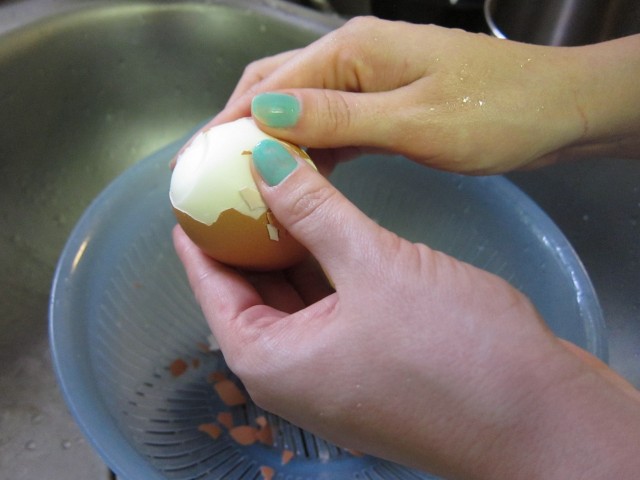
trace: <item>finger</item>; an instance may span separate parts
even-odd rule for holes
[[[263,303],[283,312],[289,313],[293,313],[302,309],[307,305],[300,295],[297,289],[290,282],[283,272],[277,271],[278,272],[256,273],[251,273],[246,275],[247,279],[261,296]]]
[[[294,49],[255,61],[249,64],[245,69],[233,92],[227,101],[227,105],[231,104],[241,96],[248,92],[253,90],[255,86],[265,79],[281,66],[299,53],[300,49]]]
[[[238,272],[212,259],[206,255],[191,241],[180,227],[176,226],[173,231],[173,240],[176,252],[184,266],[190,285],[215,337],[223,348],[229,333],[229,328],[239,316],[253,307],[263,304],[262,298],[253,286]]]
[[[312,81],[313,85],[320,84],[321,80],[304,66],[312,59],[315,55],[300,55],[301,50],[292,50],[281,54],[251,63],[246,68],[241,79],[227,102],[225,108],[214,117],[208,125],[212,126],[232,121],[239,118],[251,116],[251,101],[253,97],[284,81],[289,85],[300,86],[306,85]]]
[[[269,134],[292,143],[313,148],[333,148],[356,147],[406,153],[412,148],[411,137],[415,129],[417,108],[411,94],[411,86],[392,91],[372,93],[360,93],[314,89],[301,89],[267,93],[254,97],[252,104],[252,115],[262,130]]]
[[[289,269],[284,273],[298,293],[300,297],[306,305],[311,305],[317,302],[335,292],[321,267],[315,258],[310,256],[300,264]]]
[[[295,157],[293,153],[280,142],[266,138],[253,149],[253,163],[258,185],[265,200],[280,223],[315,256],[337,287],[341,282],[341,278],[351,277],[363,273],[374,250],[380,246],[380,233],[382,229],[359,210],[350,202],[321,175],[304,161]]]
[[[318,149],[311,148],[307,150],[308,155],[312,158],[319,172],[325,177],[329,177],[338,164],[352,160],[366,153],[371,153],[369,150],[356,147],[344,147],[342,148]]]
[[[232,99],[216,119],[216,123],[227,122],[249,114],[251,101],[257,94],[285,89],[308,88],[353,92],[373,92],[390,91],[410,84],[424,75],[429,61],[413,62],[405,61],[390,53],[388,46],[396,41],[399,29],[407,41],[408,49],[403,50],[403,57],[410,59],[424,56],[422,27],[408,24],[399,25],[395,22],[387,22],[372,18],[357,18],[351,20],[343,27],[328,34],[304,48],[295,51],[290,55],[277,58],[281,63],[274,68],[276,62],[268,62],[264,67],[259,64],[255,67],[258,72],[247,74],[248,79],[233,95]],[[376,32],[375,36],[370,35],[372,31]]]

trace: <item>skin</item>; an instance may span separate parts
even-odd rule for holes
[[[636,80],[640,66],[640,35],[586,47],[554,48],[518,43],[481,35],[430,26],[358,18],[304,49],[284,53],[252,63],[246,69],[226,107],[211,123],[217,124],[250,114],[251,99],[258,93],[278,91],[295,95],[302,104],[302,118],[292,129],[274,129],[262,124],[263,130],[294,143],[321,149],[376,149],[400,153],[432,167],[466,173],[498,173],[525,166],[534,167],[569,157],[600,156],[637,157],[640,150],[639,84]]]
[[[248,275],[207,258],[176,226],[173,240],[202,309],[231,369],[241,378],[255,403],[333,442],[454,479],[633,479],[640,470],[640,394],[626,381],[586,351],[554,337],[527,298],[499,278],[420,244],[408,242],[370,220],[311,168],[299,160],[297,168],[277,186],[268,186],[254,171],[261,194],[283,226],[313,253],[315,259],[287,272]],[[538,47],[433,27],[359,19],[304,49],[261,60],[247,67],[225,109],[211,123],[220,123],[251,114],[250,101],[257,93],[279,91],[297,96],[303,110],[297,125],[283,129],[261,128],[281,138],[317,149],[326,161],[369,149],[399,152],[429,166],[468,173],[490,173],[592,155],[637,155],[640,142],[639,36],[595,46],[569,49]],[[326,283],[316,261],[333,281],[335,290]],[[610,93],[623,86],[620,100]]]

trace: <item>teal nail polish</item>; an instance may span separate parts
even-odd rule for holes
[[[251,108],[252,113],[258,121],[269,127],[282,128],[292,127],[296,124],[300,115],[300,104],[297,98],[291,95],[276,93],[264,93],[253,97]]]
[[[258,172],[268,185],[275,186],[284,180],[297,167],[298,163],[285,146],[279,141],[271,139],[265,139],[258,143],[254,148],[252,153],[254,165]]]

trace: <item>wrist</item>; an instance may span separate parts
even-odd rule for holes
[[[507,422],[501,433],[482,455],[484,475],[477,478],[550,479],[566,480],[588,478],[592,480],[613,478],[622,479],[636,478],[640,463],[636,450],[640,440],[640,400],[637,393],[619,381],[610,381],[615,374],[610,370],[594,368],[558,343],[543,361],[526,366],[514,383],[514,389],[519,392],[506,415]]]
[[[598,44],[573,48],[575,62],[570,64],[575,71],[570,74],[574,84],[575,108],[578,119],[582,126],[582,133],[572,146],[575,153],[582,156],[605,156],[638,157],[640,149],[640,87],[640,34]]]

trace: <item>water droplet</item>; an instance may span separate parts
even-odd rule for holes
[[[589,221],[590,218],[588,214],[585,214],[582,216],[582,220],[586,222]]]
[[[31,451],[35,450],[37,445],[36,445],[35,441],[31,440],[25,444],[25,449]]]
[[[71,448],[72,444],[73,443],[69,440],[66,439],[61,441],[61,446],[63,450],[67,450]]]

